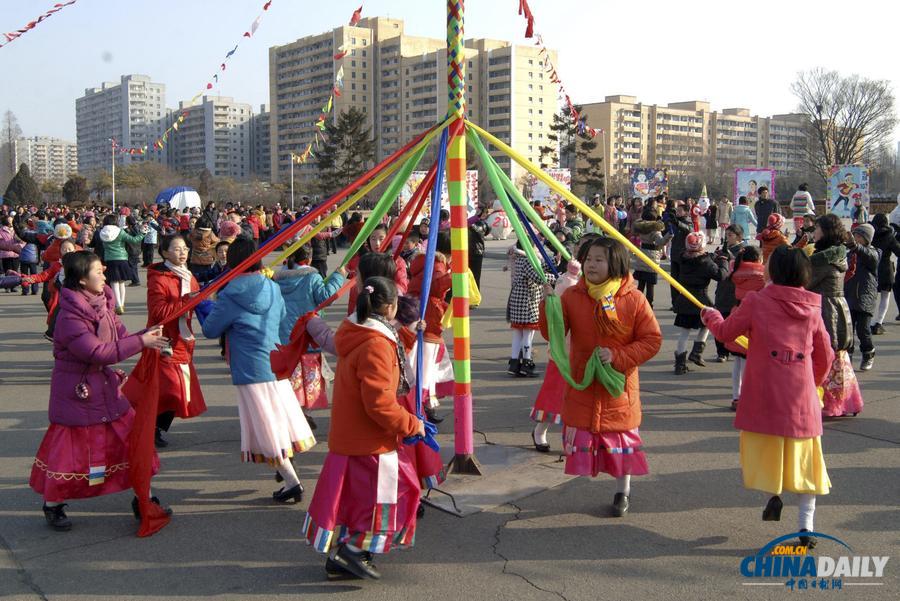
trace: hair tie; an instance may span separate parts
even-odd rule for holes
[[[368,285],[364,287],[364,290],[370,294],[373,294],[374,292],[374,288],[370,285]]]

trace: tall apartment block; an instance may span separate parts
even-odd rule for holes
[[[612,179],[627,177],[630,168],[643,167],[668,168],[671,174],[694,174],[712,165],[725,171],[741,167],[772,167],[782,174],[800,174],[804,168],[806,115],[790,114],[760,117],[743,108],[725,109],[721,112],[711,111],[709,102],[695,101],[671,103],[665,106],[642,104],[633,96],[616,95],[606,97],[604,102],[582,105],[589,125],[604,130],[603,146],[596,149],[595,154],[604,157],[605,176]]]
[[[78,171],[84,175],[98,169],[109,169],[111,160],[111,138],[115,139],[121,146],[131,148],[148,145],[148,151],[143,155],[123,154],[117,158],[118,165],[150,160],[167,163],[167,152],[153,149],[152,144],[166,129],[165,85],[152,82],[149,77],[142,75],[123,75],[119,83],[104,82],[99,88],[88,88],[82,97],[76,99],[76,129],[78,148]]]
[[[405,35],[403,20],[378,17],[362,19],[355,27],[345,26],[284,45],[270,48],[271,172],[273,181],[287,181],[290,165],[290,153],[300,154],[315,136],[314,124],[331,93],[335,75],[342,65],[344,72],[342,95],[335,98],[334,115],[353,107],[365,111],[377,143],[376,161],[383,159],[417,134],[442,120],[447,111],[446,40]],[[466,40],[467,116],[534,161],[539,161],[539,148],[546,144],[557,103],[557,90],[544,69],[544,59],[536,47],[514,45],[507,42],[483,39]],[[295,167],[295,179],[311,183],[316,173],[315,160]],[[515,178],[521,172],[507,157],[495,153],[499,164]],[[342,45],[349,53],[341,61],[333,58]],[[551,50],[551,60],[556,61],[556,53]]]
[[[248,178],[251,171],[252,109],[251,104],[236,102],[231,97],[213,96],[204,96],[193,106],[182,101],[173,115],[187,114],[176,135],[170,137],[171,155],[171,166],[185,174],[196,175],[206,169],[215,177],[229,177],[240,180]]]
[[[271,180],[270,115],[268,105],[262,104],[258,113],[254,114],[251,120],[251,140],[250,171],[251,177],[267,183]]]
[[[50,137],[22,137],[15,140],[10,144],[4,144],[0,150],[0,181],[7,182],[16,172],[7,173],[10,163],[14,165],[16,171],[22,163],[27,164],[32,177],[40,184],[50,181],[60,184],[64,183],[68,177],[78,172],[78,158],[77,145],[73,142]]]

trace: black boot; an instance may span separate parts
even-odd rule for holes
[[[348,580],[357,580],[362,578],[345,569],[329,556],[326,560],[325,566],[326,576],[329,581]]]
[[[783,503],[778,494],[770,498],[763,512],[762,517],[763,521],[780,521],[781,514],[783,506]]]
[[[135,519],[140,520],[141,518],[139,503],[137,497],[133,497],[131,505],[132,509]],[[172,515],[172,509],[166,505],[165,507],[161,506],[160,500],[156,496],[152,496],[150,500],[153,503],[161,507],[167,515]]]
[[[862,359],[860,367],[860,371],[868,371],[872,369],[874,365],[875,352],[871,351],[869,352],[862,352]]]
[[[514,376],[518,376],[520,369],[520,361],[518,358],[514,359],[510,358],[508,365],[507,374]]]
[[[169,443],[168,442],[163,435],[163,431],[158,427],[155,429],[154,440],[154,444],[157,449],[167,447]]]
[[[623,493],[616,493],[613,502],[612,507],[613,517],[623,517],[628,512],[629,506],[629,497]]]
[[[689,372],[686,361],[687,359],[687,352],[680,353],[675,353],[675,360],[674,375],[683,375]]]
[[[311,430],[314,431],[317,429],[317,424],[312,416],[308,413],[304,411],[303,413],[306,420]]]
[[[435,408],[429,407],[424,408],[424,412],[428,421],[434,424],[439,424],[444,421],[444,418],[438,415]]]
[[[704,362],[702,354],[705,349],[706,343],[704,342],[695,341],[693,344],[692,349],[688,357],[688,360],[697,365],[701,367],[706,367],[706,363]]]
[[[43,506],[44,515],[47,522],[50,527],[57,531],[67,531],[71,529],[72,525],[63,508],[68,505],[64,503],[49,507],[45,503]]]
[[[371,561],[371,554],[363,551],[352,551],[346,545],[340,544],[332,559],[333,564],[347,571],[360,578],[380,579],[380,574]]]
[[[817,543],[817,539],[809,536],[802,535],[798,537],[801,545],[807,547],[807,549],[813,549]],[[799,531],[801,532],[809,532],[809,530],[804,528]]]
[[[532,359],[527,358],[520,361],[519,371],[518,375],[522,377],[537,377],[539,374],[536,373],[536,366]]]
[[[300,483],[289,489],[282,488],[272,494],[273,500],[280,503],[285,503],[291,500],[297,503],[301,502],[304,489]]]

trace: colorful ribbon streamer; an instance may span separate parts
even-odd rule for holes
[[[8,32],[3,34],[5,41],[0,41],[0,49],[34,28],[40,23],[59,11],[68,6],[75,4],[77,0],[67,0],[69,1],[54,4],[52,8],[44,13],[21,28],[12,32]]]

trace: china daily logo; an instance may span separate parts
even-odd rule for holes
[[[890,556],[856,555],[850,546],[835,537],[815,532],[798,532],[773,539],[754,555],[745,557],[740,563],[741,576],[749,580],[742,583],[746,586],[782,586],[792,590],[818,589],[823,590],[841,590],[845,587],[862,586],[882,586],[880,581]],[[814,555],[807,546],[798,544],[797,539],[801,534],[818,540],[820,554]],[[836,548],[830,554],[822,554],[822,546],[826,545]]]

